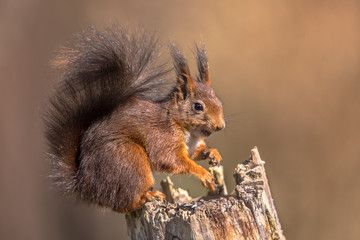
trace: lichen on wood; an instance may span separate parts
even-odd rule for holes
[[[185,190],[175,188],[169,177],[162,182],[163,190],[167,197],[167,200],[158,200],[151,202],[147,202],[141,209],[131,212],[126,215],[129,236],[133,239],[152,239],[156,240],[169,239],[197,240],[238,239],[285,239],[281,227],[271,195],[264,167],[264,163],[261,159],[256,147],[251,150],[251,155],[249,159],[241,163],[236,167],[235,172],[236,189],[234,195],[227,195],[226,185],[223,181],[222,168],[211,170],[216,180],[217,195],[212,194],[196,199],[192,199]]]

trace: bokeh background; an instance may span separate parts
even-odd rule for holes
[[[48,63],[57,48],[71,38],[71,34],[78,32],[90,25],[101,26],[115,19],[130,26],[142,25],[157,32],[162,43],[166,44],[169,39],[174,40],[181,45],[194,68],[191,50],[194,41],[206,41],[210,62],[213,86],[223,101],[226,115],[231,115],[226,130],[211,137],[209,141],[211,146],[218,148],[223,157],[227,183],[230,189],[234,189],[233,170],[239,161],[247,159],[250,149],[256,144],[265,162],[272,192],[285,235],[289,239],[299,240],[306,239],[360,239],[360,103],[360,2],[344,0],[332,1],[289,1],[281,0],[267,1],[253,0],[231,1],[187,1],[183,0],[161,1],[101,1],[1,0],[0,5],[0,234],[0,239],[52,240],[69,239],[128,239],[123,215],[76,203],[72,198],[62,198],[56,189],[51,189],[46,176],[48,168],[44,155],[45,145],[42,133],[41,114],[51,87],[55,84],[56,78]],[[198,181],[191,176],[175,177],[176,185],[190,190],[193,196],[201,195],[203,191]],[[164,57],[169,57],[164,47]]]

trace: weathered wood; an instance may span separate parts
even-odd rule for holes
[[[217,181],[217,189],[224,189],[220,192],[223,196],[217,195],[211,195],[197,199],[191,199],[184,190],[175,189],[169,177],[162,183],[163,189],[169,200],[159,200],[147,203],[140,209],[127,214],[126,216],[129,236],[133,239],[154,239],[158,240],[165,239],[203,240],[244,239],[285,239],[281,227],[271,195],[263,163],[255,146],[251,151],[251,155],[250,159],[239,164],[235,170],[235,178],[237,185],[235,191],[235,195],[223,195],[226,188],[221,181]],[[218,176],[220,180],[224,176]],[[218,174],[213,171],[214,175]]]
[[[228,195],[228,193],[226,185],[224,179],[223,166],[211,166],[210,168],[209,166],[209,171],[214,177],[216,189],[215,188],[215,193],[211,192],[208,192],[208,195]]]
[[[192,199],[189,195],[187,191],[180,188],[175,189],[174,186],[174,185],[169,176],[166,179],[162,180],[161,184],[163,191],[163,192],[166,196],[166,200],[170,203],[183,203],[190,202]]]

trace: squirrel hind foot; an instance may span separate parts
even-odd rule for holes
[[[158,198],[159,199],[166,199],[166,198],[165,194],[159,191],[152,191],[148,190],[150,191],[146,191],[142,197],[142,200],[143,198],[144,202],[149,201],[154,201]]]

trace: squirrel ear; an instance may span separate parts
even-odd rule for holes
[[[209,66],[206,52],[205,45],[204,43],[201,43],[201,47],[195,44],[195,48],[196,52],[197,63],[199,74],[199,81],[203,81],[204,82],[208,85],[210,86],[210,81],[209,70]]]
[[[195,88],[195,83],[191,76],[189,68],[185,57],[179,49],[173,42],[169,46],[170,53],[172,57],[174,62],[174,66],[177,74],[177,82],[178,88],[179,86],[185,95],[187,91],[188,92]]]
[[[184,88],[188,91],[192,91],[190,90],[195,89],[195,83],[191,76],[188,68],[184,68],[182,73],[179,75],[178,73],[178,78],[177,83],[178,85]]]

